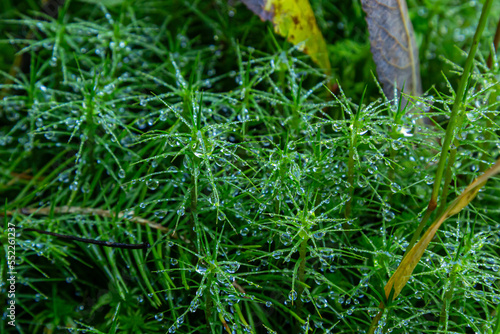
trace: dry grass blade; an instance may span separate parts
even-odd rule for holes
[[[377,73],[380,81],[383,85],[385,95],[390,99],[394,99],[394,83],[396,83],[399,93],[404,85],[404,92],[413,95],[421,95],[421,84],[418,51],[415,41],[413,29],[411,22],[409,19],[407,6],[405,0],[361,0],[363,9],[366,13],[366,18],[370,35],[370,41],[372,54],[377,67]]]
[[[55,214],[74,214],[95,215],[103,217],[112,218],[116,215],[114,212],[107,210],[92,208],[87,208],[68,206],[61,206],[63,207],[47,208],[23,208],[18,211],[7,211],[6,213],[9,217],[15,213],[19,213],[25,215],[40,215],[49,216],[52,212]],[[165,233],[169,233],[174,238],[179,238],[176,232],[162,225],[140,217],[128,217],[122,210],[116,217],[120,219],[123,218],[135,223],[142,225],[148,225],[150,228],[159,230]],[[180,235],[180,239],[188,243],[191,241]]]
[[[426,232],[421,239],[410,251],[402,261],[395,272],[389,280],[385,287],[385,292],[386,298],[389,298],[392,289],[394,289],[393,296],[393,300],[397,297],[409,279],[412,273],[435,234],[443,222],[449,217],[458,213],[471,202],[479,191],[491,177],[500,172],[500,158],[496,163],[468,186],[447,208],[435,221]]]

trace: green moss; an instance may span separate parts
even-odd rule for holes
[[[0,55],[3,98],[0,103],[0,197],[4,204],[3,244],[7,246],[9,224],[16,226],[17,289],[16,294],[16,329],[2,321],[0,331],[31,333],[75,331],[102,333],[160,332],[201,333],[228,331],[242,332],[366,332],[384,297],[381,290],[401,260],[430,198],[441,147],[436,139],[444,136],[457,84],[465,58],[459,48],[469,50],[481,3],[451,1],[408,2],[421,51],[422,85],[430,92],[415,101],[416,113],[402,117],[389,103],[381,102],[360,4],[335,1],[311,1],[331,53],[334,80],[340,84],[335,97],[325,88],[328,80],[306,55],[299,53],[239,3],[196,1],[192,2],[143,0],[102,3],[69,1],[50,17],[31,11],[37,4],[7,3],[9,10],[2,12],[2,45],[9,48]],[[498,179],[492,179],[469,207],[443,225],[404,290],[380,322],[393,333],[447,331],[488,333],[494,330],[498,291]],[[498,64],[489,70],[485,65],[496,22],[488,22],[473,68],[473,79],[465,95],[465,116],[447,198],[454,198],[500,154],[497,92]],[[63,234],[129,244],[151,243],[149,250],[104,248],[19,229],[24,226]],[[436,126],[426,128],[417,120],[432,110]],[[16,51],[25,65],[9,77]],[[7,282],[7,256],[1,256],[1,282]],[[491,16],[500,10],[495,4]]]

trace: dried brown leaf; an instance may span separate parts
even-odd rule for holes
[[[416,44],[412,25],[409,19],[407,6],[405,0],[362,0],[362,7],[366,14],[366,19],[370,35],[370,41],[373,58],[377,68],[377,72],[380,82],[382,83],[385,95],[390,99],[395,98],[394,93],[395,83],[399,95],[404,85],[404,93],[410,94],[416,96],[420,95],[422,90],[421,86],[418,51]]]

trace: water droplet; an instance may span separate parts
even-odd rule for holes
[[[158,180],[153,179],[149,179],[146,183],[147,187],[151,190],[156,190],[158,188],[159,182]]]
[[[207,267],[205,266],[200,262],[199,261],[195,269],[197,273],[204,275],[207,270]]]
[[[403,147],[403,143],[402,142],[398,140],[394,140],[391,144],[391,146],[394,150],[398,150],[402,148]]]
[[[358,179],[358,186],[361,188],[363,188],[367,186],[368,185],[368,181],[366,177],[364,175],[360,175]]]
[[[293,163],[291,166],[289,176],[291,179],[295,179],[296,181],[300,181],[301,177],[301,172],[300,168],[297,164]]]
[[[166,214],[164,210],[158,210],[154,212],[154,214],[158,219],[162,219],[164,218]]]
[[[185,208],[186,207],[182,206],[177,210],[177,214],[180,216],[184,216],[185,214]]]
[[[280,241],[286,246],[290,244],[292,240],[291,236],[289,235],[291,234],[286,233],[282,233],[280,236]]]
[[[376,172],[377,172],[378,168],[377,166],[373,165],[372,165],[367,169],[368,173],[373,174]]]
[[[74,181],[69,187],[70,190],[73,191],[77,191],[78,189],[78,181]]]
[[[332,123],[332,128],[334,132],[336,132],[340,131],[342,127],[341,123],[337,122],[333,122],[335,123]]]
[[[281,251],[274,251],[272,255],[274,259],[278,259],[280,258],[282,254]]]
[[[499,303],[500,305],[500,296],[496,295],[494,295],[492,299],[493,303],[498,305]]]
[[[170,262],[172,266],[174,266],[178,264],[178,260],[174,258],[171,258]]]
[[[329,304],[326,298],[322,296],[318,296],[316,303],[318,308],[324,308],[328,307]]]
[[[483,116],[481,112],[478,110],[473,110],[471,111],[466,113],[466,115],[469,120],[469,121],[474,122],[481,118]],[[479,102],[478,100],[477,102]]]
[[[393,183],[390,184],[390,188],[393,193],[397,193],[397,192],[401,191],[401,186],[399,186],[399,184],[393,182]]]
[[[387,209],[384,209],[382,215],[383,213],[383,217],[386,221],[390,221],[395,218],[395,213]]]
[[[325,234],[324,232],[317,232],[313,234],[313,236],[314,238],[319,240],[323,238]]]
[[[163,313],[158,313],[160,314],[157,314],[153,317],[158,321],[162,321],[163,319]]]
[[[294,301],[297,299],[297,292],[293,290],[291,290],[288,296],[289,300]]]
[[[125,178],[126,174],[124,170],[122,169],[120,169],[118,173],[118,177],[121,179]]]
[[[91,187],[89,182],[85,182],[85,183],[82,187],[81,189],[83,193],[89,193],[91,188]]]
[[[359,135],[363,135],[367,133],[368,132],[368,128],[358,128],[357,131]]]
[[[223,221],[227,218],[224,212],[220,211],[218,211],[217,218],[219,221]]]
[[[262,202],[259,206],[259,213],[261,213],[266,209],[266,205],[263,203]]]
[[[222,267],[223,270],[228,273],[234,273],[240,268],[240,264],[237,262],[232,262],[230,263],[224,264]]]
[[[200,304],[200,303],[199,299],[197,299],[193,300],[190,304],[190,312],[195,312],[199,306]]]
[[[240,234],[244,237],[248,235],[249,231],[249,229],[247,228],[243,228],[240,232]]]
[[[58,58],[55,56],[54,56],[50,58],[49,65],[52,67],[58,66],[57,65]]]

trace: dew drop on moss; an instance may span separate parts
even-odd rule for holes
[[[184,216],[185,214],[185,208],[186,207],[182,206],[177,210],[177,214],[180,216]]]
[[[165,216],[165,211],[163,210],[158,210],[154,212],[154,215],[159,219],[163,219]]]
[[[204,275],[207,270],[207,267],[206,267],[200,263],[198,263],[195,269],[197,273]]]
[[[71,191],[75,191],[78,190],[78,181],[74,181],[69,187],[69,188]]]
[[[313,234],[313,237],[318,240],[320,240],[324,237],[325,233],[323,232],[317,232]]]
[[[397,193],[397,192],[401,191],[401,187],[396,183],[395,184],[394,182],[390,184],[390,188],[393,193]]]
[[[153,179],[149,179],[146,183],[146,184],[148,188],[148,189],[152,190],[156,190],[158,188],[159,182],[158,180]]]
[[[200,301],[197,299],[193,300],[190,304],[190,312],[195,312],[200,304]]]
[[[126,173],[125,172],[123,169],[120,169],[118,173],[118,177],[121,179],[125,178]]]

